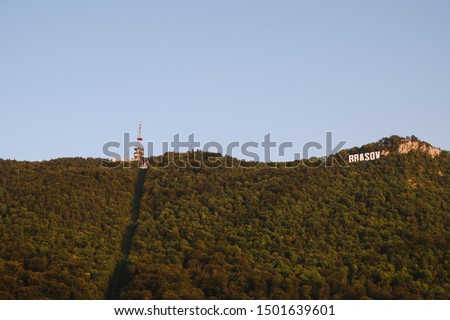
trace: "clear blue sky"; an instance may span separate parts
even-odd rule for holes
[[[425,0],[385,1],[308,1],[292,0],[152,1],[148,0],[44,1],[0,0],[0,158],[38,160],[69,156],[102,156],[102,145],[109,140],[121,141],[124,131],[135,137],[139,120],[144,122],[144,138],[158,143],[169,140],[179,131],[183,138],[193,131],[202,144],[212,139],[220,142],[261,140],[268,131],[276,141],[292,141],[297,149],[310,140],[324,141],[326,131],[333,131],[336,140],[348,140],[347,147],[364,144],[392,134],[407,135],[413,134],[443,149],[450,150],[450,1]]]

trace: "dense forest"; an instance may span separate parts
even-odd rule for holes
[[[423,152],[412,151],[406,154],[392,153],[377,160],[342,166],[311,168],[301,165],[260,164],[255,166],[230,158],[222,159],[243,165],[231,168],[196,165],[182,168],[173,165],[146,169],[101,167],[101,159],[63,159],[41,162],[0,161],[0,299],[102,299],[106,297],[129,299],[450,299],[450,154],[444,151],[434,158]],[[392,138],[362,147],[363,151],[384,147],[393,152],[400,140]],[[208,159],[209,155],[198,152],[182,154],[181,158],[194,164],[200,158]]]
[[[103,299],[111,273],[120,254],[121,237],[129,218],[132,203],[136,173],[129,170],[110,170],[100,167],[100,160],[75,158],[76,159],[61,159],[43,162],[0,161],[0,299]]]

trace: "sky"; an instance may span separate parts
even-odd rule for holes
[[[0,159],[45,160],[61,157],[105,157],[102,146],[109,141],[123,142],[125,132],[136,138],[138,122],[142,120],[144,142],[154,141],[156,155],[161,149],[161,142],[171,141],[178,132],[182,141],[192,132],[202,145],[214,140],[225,146],[230,142],[262,141],[268,132],[276,142],[292,142],[296,152],[308,141],[325,142],[326,132],[333,132],[333,142],[347,141],[345,147],[359,146],[395,134],[403,136],[414,135],[442,149],[450,150],[450,1],[426,0],[369,1],[233,0],[174,0],[160,1],[144,0],[48,1],[0,0]]]

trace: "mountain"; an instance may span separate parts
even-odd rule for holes
[[[101,159],[61,159],[39,162],[0,161],[0,299],[330,299],[450,299],[450,229],[450,154],[416,138],[392,136],[364,146],[339,152],[340,157],[347,160],[349,155],[381,152],[378,159],[341,165],[310,167],[308,161],[283,164],[253,164],[228,157],[204,153],[168,154],[151,160],[159,164],[148,169],[103,167]],[[185,162],[192,164],[186,168],[173,165]],[[217,164],[218,159],[232,167]]]

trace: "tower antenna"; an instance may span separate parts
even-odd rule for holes
[[[139,122],[139,130],[137,139],[138,145],[133,149],[135,149],[134,156],[134,160],[138,162],[138,167],[141,168],[146,168],[145,160],[144,155],[144,148],[142,144],[142,139],[143,141],[142,134],[142,122]]]
[[[139,122],[139,131],[137,139],[139,143],[141,143],[143,139],[142,136],[142,122]]]

